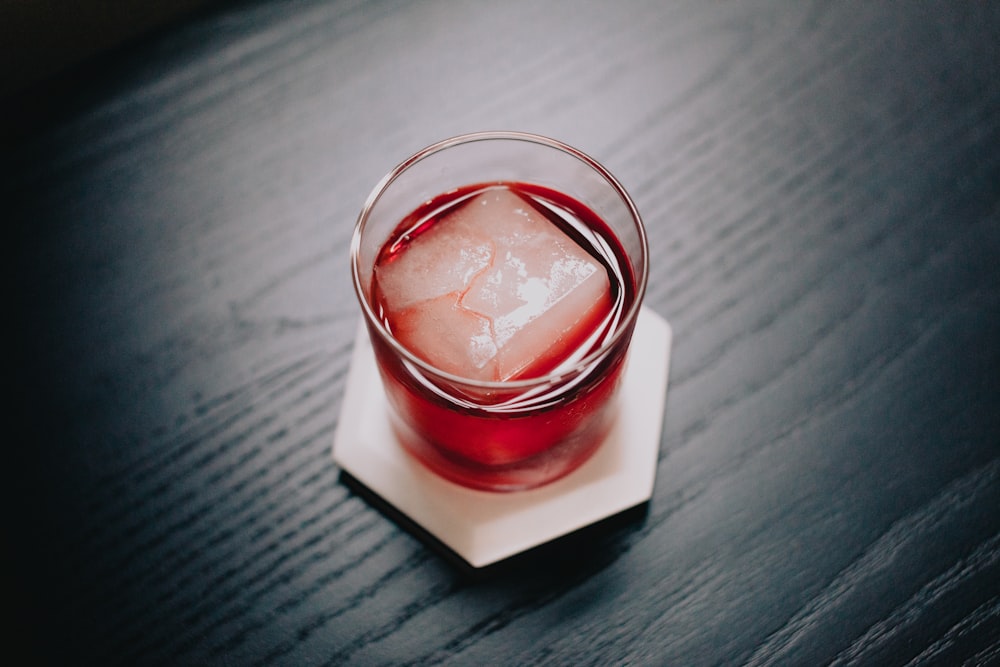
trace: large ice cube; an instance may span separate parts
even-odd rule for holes
[[[419,356],[445,371],[478,380],[504,380],[532,374],[535,369],[545,370],[570,350],[564,348],[582,339],[599,315],[610,307],[609,276],[600,263],[517,194],[506,187],[488,189],[417,237],[391,261],[378,267],[378,279],[391,328],[398,340]]]

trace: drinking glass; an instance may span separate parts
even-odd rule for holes
[[[600,163],[575,148],[546,137],[519,132],[482,132],[458,136],[433,144],[403,161],[382,179],[368,197],[357,220],[351,248],[351,264],[354,285],[386,395],[390,425],[401,446],[434,473],[461,485],[488,491],[512,491],[540,486],[565,476],[583,464],[607,437],[619,412],[617,398],[631,340],[648,278],[648,250],[644,227],[636,207],[622,186]],[[404,219],[426,202],[470,185],[491,183],[535,186],[561,194],[592,212],[600,224],[590,226],[591,240],[613,253],[621,271],[609,279],[623,295],[617,322],[601,345],[570,365],[541,376],[500,381],[475,380],[435,367],[398,341],[380,316],[372,297],[373,276],[380,252]]]

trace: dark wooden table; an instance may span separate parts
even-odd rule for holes
[[[989,664],[1000,653],[1000,4],[825,2],[249,2],[216,5],[4,100],[11,137],[3,152],[4,220],[14,236],[12,414],[5,440],[10,491],[6,598],[17,614],[12,633],[38,664],[216,665],[429,664]],[[655,492],[645,514],[480,578],[462,573],[343,484],[330,453],[359,313],[348,277],[348,243],[357,211],[375,182],[400,159],[440,138],[480,129],[520,129],[560,138],[602,160],[633,194],[648,226],[653,258],[647,304],[673,324],[675,339]]]

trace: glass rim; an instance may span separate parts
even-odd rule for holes
[[[564,378],[582,372],[618,345],[627,332],[632,330],[641,308],[649,273],[649,257],[647,237],[643,221],[635,204],[619,181],[599,162],[576,148],[557,140],[541,135],[517,131],[483,131],[453,136],[430,145],[400,162],[379,181],[368,196],[356,221],[350,248],[353,285],[366,321],[400,357],[425,373],[451,384],[456,384],[480,390],[510,390],[527,389],[559,382]],[[580,161],[599,174],[612,188],[625,205],[638,233],[642,270],[637,276],[634,299],[612,335],[597,349],[567,368],[541,376],[517,380],[477,380],[445,371],[422,359],[409,350],[396,339],[377,315],[369,302],[362,283],[359,264],[361,239],[372,210],[388,187],[411,166],[432,155],[457,145],[491,140],[523,141],[559,150]]]

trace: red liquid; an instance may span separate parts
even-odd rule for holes
[[[526,488],[549,482],[571,472],[589,458],[610,430],[617,412],[613,399],[621,378],[629,336],[623,336],[616,345],[581,372],[569,372],[554,380],[529,390],[492,385],[487,389],[480,383],[463,384],[421,372],[402,360],[373,330],[371,339],[392,411],[393,427],[402,444],[428,467],[447,478],[466,486],[495,490]],[[509,183],[503,185],[530,203],[536,211],[580,246],[607,274],[611,292],[586,307],[582,322],[569,337],[551,340],[531,351],[531,360],[505,380],[540,378],[563,366],[574,366],[579,360],[602,347],[615,333],[634,299],[636,281],[621,245],[605,223],[589,208],[564,194],[536,185]],[[378,280],[381,271],[408,250],[409,245],[479,193],[498,184],[476,184],[438,196],[408,215],[386,242],[377,256],[369,301],[389,332],[404,334],[403,312],[393,312]]]

